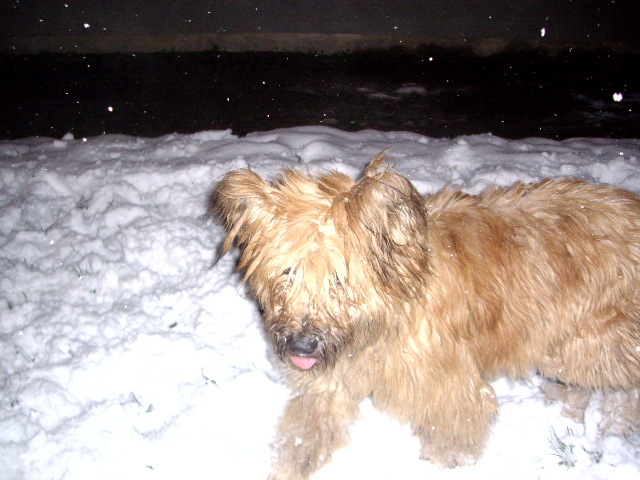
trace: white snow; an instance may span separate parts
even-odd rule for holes
[[[374,154],[391,147],[387,155],[399,171],[408,176],[422,193],[433,192],[450,182],[476,194],[492,182],[503,184],[566,175],[615,184],[640,192],[640,140],[572,139],[560,142],[536,138],[514,141],[484,135],[435,140],[414,133],[367,131],[350,133],[325,127],[300,127],[236,137],[226,130],[148,138],[112,135],[76,140],[69,134],[61,139],[35,138],[0,142],[0,359],[2,395],[0,402],[0,478],[7,480],[64,479],[259,479],[267,476],[271,453],[269,447],[277,417],[288,395],[277,362],[261,330],[259,313],[233,269],[237,251],[212,267],[224,231],[205,217],[207,193],[224,172],[249,165],[260,174],[274,176],[282,166],[306,169],[336,169],[356,177]],[[561,415],[561,405],[546,401],[539,378],[514,382],[495,381],[502,412],[484,457],[476,466],[445,471],[418,459],[418,443],[409,430],[364,402],[361,419],[352,427],[352,443],[315,475],[315,479],[460,479],[465,478],[520,479],[640,479],[640,437],[593,434],[601,416],[596,408],[588,408],[584,424]]]

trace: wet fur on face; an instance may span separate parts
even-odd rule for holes
[[[519,183],[510,188],[491,187],[478,197],[450,187],[424,198],[408,180],[388,166],[383,155],[378,155],[357,182],[340,173],[306,174],[288,169],[270,183],[249,169],[229,172],[212,195],[212,210],[223,219],[228,231],[222,248],[225,253],[234,245],[241,247],[240,268],[264,311],[265,326],[273,340],[275,351],[288,367],[293,396],[283,414],[276,443],[278,455],[271,479],[307,478],[347,441],[347,428],[356,416],[359,403],[370,394],[377,407],[410,424],[421,440],[422,456],[449,467],[474,462],[482,452],[498,407],[490,381],[501,375],[520,376],[535,371],[569,384],[592,388],[639,388],[640,382],[640,202],[635,194],[618,188],[570,179],[545,180],[534,184]]]
[[[312,354],[318,361],[317,367],[333,366],[339,354],[348,348],[361,348],[370,342],[375,328],[383,328],[385,303],[409,300],[419,294],[419,281],[428,270],[428,255],[423,242],[416,242],[415,236],[426,231],[425,201],[405,178],[396,175],[395,181],[382,183],[376,176],[366,177],[357,183],[346,175],[335,173],[324,175],[308,176],[288,169],[271,185],[249,169],[229,173],[215,192],[213,203],[217,211],[224,216],[230,229],[223,246],[224,253],[236,242],[242,249],[240,266],[265,312],[265,323],[280,357],[286,361],[286,340],[298,335],[314,336],[318,341],[318,347]],[[377,208],[383,203],[388,206],[384,211]]]

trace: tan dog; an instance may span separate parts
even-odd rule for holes
[[[268,183],[251,170],[230,171],[212,195],[213,210],[225,219],[229,231],[223,246],[224,253],[236,242],[242,250],[240,266],[265,312],[265,323],[278,355],[288,365],[293,393],[279,425],[273,479],[305,479],[329,459],[333,451],[346,443],[348,427],[357,416],[359,402],[370,395],[376,407],[409,424],[421,441],[422,456],[447,467],[474,462],[483,451],[498,406],[490,381],[501,375],[519,376],[535,371],[570,384],[594,388],[635,388],[640,386],[640,200],[634,193],[618,188],[566,179],[490,188],[478,197],[448,188],[424,198],[407,179],[388,167],[382,154],[377,156],[357,183],[342,173],[309,176],[287,169],[277,181]]]

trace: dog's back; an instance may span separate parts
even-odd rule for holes
[[[520,183],[511,188],[491,187],[480,197],[445,190],[427,198],[429,243],[431,250],[431,295],[434,299],[427,307],[429,316],[449,316],[449,321],[437,323],[448,335],[471,344],[487,372],[517,374],[534,367],[546,375],[571,383],[594,387],[640,387],[640,200],[631,191],[574,180],[544,180],[528,185]]]

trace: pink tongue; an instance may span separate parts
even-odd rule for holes
[[[317,361],[317,359],[313,358],[293,356],[289,356],[294,364],[295,365],[299,368],[306,370],[306,369],[310,369]]]

